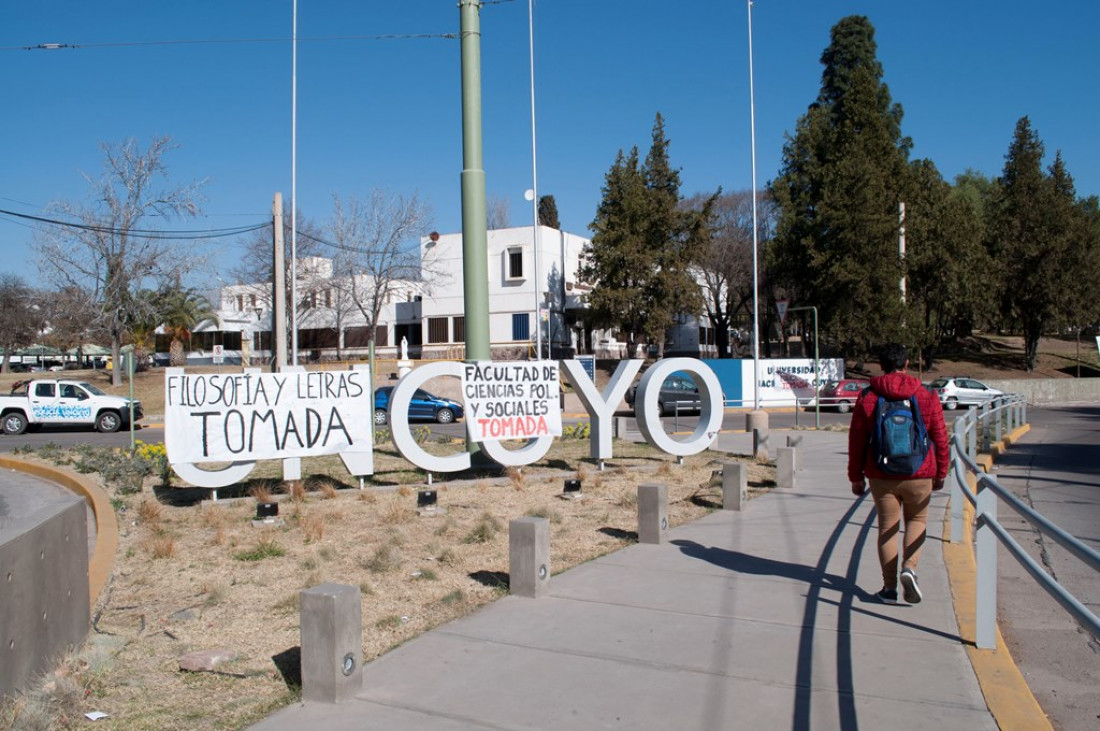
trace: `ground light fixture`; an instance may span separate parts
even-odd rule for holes
[[[578,493],[581,491],[582,483],[581,479],[568,479],[564,481],[563,493]]]
[[[437,503],[437,491],[433,489],[427,490],[419,490],[417,494],[417,507],[421,509],[429,509],[435,507]]]
[[[279,507],[277,502],[257,502],[256,518],[261,520],[275,518],[279,513]]]

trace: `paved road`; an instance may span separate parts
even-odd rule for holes
[[[998,603],[1002,634],[1041,707],[1052,717],[1056,728],[1068,730],[1100,728],[1100,645],[1072,621],[1002,547],[999,553]],[[995,473],[1000,483],[1045,516],[1093,548],[1100,551],[1100,405],[1029,408],[1030,433],[995,462]],[[1010,509],[1002,507],[998,517],[1033,558],[1041,562],[1049,572],[1094,613],[1100,613],[1100,575],[1033,528]]]

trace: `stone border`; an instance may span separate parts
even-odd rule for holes
[[[973,548],[972,524],[974,507],[964,499],[963,534],[959,543],[950,543],[950,510],[945,513],[943,521],[944,544],[943,551],[959,631],[988,708],[1000,729],[1053,729],[1049,719],[1036,700],[1005,643],[998,626],[996,650],[978,650],[975,640],[976,567]],[[997,454],[1003,454],[1005,444],[1014,443],[1030,429],[1026,423],[990,449]],[[987,473],[993,462],[992,455],[980,455],[979,463]],[[971,490],[976,488],[976,479],[971,475],[967,475]]]
[[[117,517],[108,497],[101,487],[75,472],[9,457],[0,457],[0,468],[16,470],[53,482],[83,497],[92,510],[95,517],[96,527],[95,547],[89,560],[89,585],[90,605],[93,609],[98,598],[110,578],[119,541]]]

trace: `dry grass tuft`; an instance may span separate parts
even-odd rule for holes
[[[391,500],[380,512],[379,517],[382,523],[388,525],[394,525],[404,523],[411,520],[415,514],[413,509],[410,505],[402,503],[396,500]]]
[[[318,488],[318,492],[321,499],[328,500],[336,498],[337,492],[335,485],[330,481],[323,481]]]
[[[506,475],[511,484],[516,491],[523,491],[526,486],[526,477],[522,469],[513,466],[507,468]]]
[[[141,523],[153,526],[159,525],[163,516],[163,509],[161,504],[155,499],[142,499],[138,507],[138,515]]]
[[[316,514],[307,516],[301,520],[301,525],[304,536],[304,541],[306,544],[317,543],[323,539],[325,527],[325,515]]]
[[[265,483],[261,483],[252,487],[249,492],[250,496],[254,498],[257,502],[264,503],[272,502],[274,498],[269,485]]]
[[[210,539],[210,545],[219,546],[225,545],[227,541],[227,533],[225,525],[218,525],[214,530],[214,532]]]
[[[380,545],[363,564],[363,568],[367,569],[373,573],[384,573],[396,570],[400,567],[403,561],[401,554],[398,548],[390,543]]]
[[[175,538],[170,535],[157,535],[149,538],[148,549],[153,559],[166,559],[174,557],[176,553],[176,549]]]
[[[414,494],[414,489],[408,485],[401,485],[397,491],[398,495],[404,497],[408,497]]]
[[[298,504],[304,502],[307,498],[307,492],[304,483],[299,480],[295,480],[284,483],[284,488],[289,495],[290,500]]]
[[[375,504],[377,501],[377,496],[373,490],[360,490],[356,499],[367,504]]]
[[[589,475],[589,467],[586,463],[581,463],[578,467],[575,474],[576,479],[583,481],[587,479]]]
[[[672,463],[663,459],[658,465],[656,469],[656,474],[661,475],[669,475],[672,470]]]
[[[468,544],[483,544],[491,542],[503,528],[502,522],[488,512],[485,512],[466,536],[463,541]]]
[[[560,524],[563,520],[563,514],[559,511],[549,506],[538,506],[528,510],[525,515],[529,517],[547,518],[552,524]]]

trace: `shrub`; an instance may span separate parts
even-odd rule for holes
[[[251,549],[234,554],[235,559],[243,561],[258,561],[268,558],[285,556],[285,550],[272,538],[263,538]]]
[[[477,543],[480,544],[491,542],[502,528],[502,525],[498,519],[486,512],[481,517],[477,523],[464,539],[464,543],[471,544]]]

